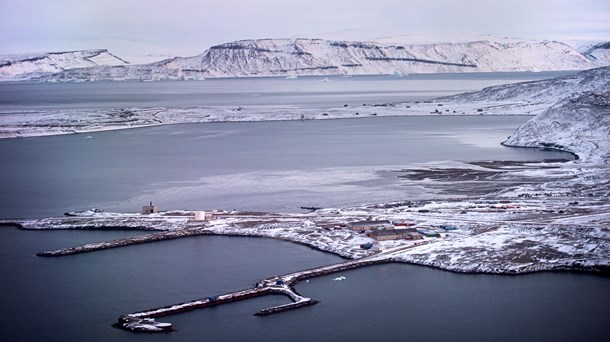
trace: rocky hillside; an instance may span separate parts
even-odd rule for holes
[[[373,42],[339,41],[316,39],[261,39],[232,42],[212,47],[201,55],[185,58],[179,57],[145,65],[114,67],[97,67],[65,71],[43,79],[57,81],[136,79],[147,80],[170,79],[200,79],[208,77],[274,76],[326,75],[355,75],[429,73],[535,71],[591,69],[597,65],[572,48],[560,42],[515,41],[485,40],[461,43],[421,44],[414,45]]]
[[[0,56],[0,81],[13,80],[25,80],[42,76],[55,74],[64,71],[79,68],[85,68],[102,65],[119,66],[126,65],[129,63],[103,49],[97,50],[74,51],[64,52],[56,52],[36,54],[12,56]]]
[[[442,98],[437,100],[450,101],[454,103],[511,103],[520,105],[526,110],[529,106],[531,109],[542,108],[546,109],[559,100],[575,96],[575,95],[591,91],[601,92],[610,88],[610,67],[602,67],[552,79],[494,86],[486,88],[480,91],[455,95]],[[526,114],[525,111],[519,114]]]
[[[473,108],[478,108],[479,114],[513,115],[528,114],[538,114],[519,128],[504,144],[508,146],[554,148],[576,153],[581,160],[606,163],[610,162],[610,67],[601,67],[561,77],[546,80],[518,83],[489,87],[479,91],[435,99],[434,102],[443,103],[444,107],[460,111],[474,112]]]
[[[586,58],[597,64],[601,66],[606,66],[610,65],[610,42],[606,42],[602,43],[596,44],[586,49],[583,54]]]
[[[504,144],[508,146],[539,147],[557,148],[575,153],[584,161],[593,162],[610,163],[610,87],[602,92],[587,92],[578,96],[566,99],[557,103],[546,111],[533,118],[521,126]]]

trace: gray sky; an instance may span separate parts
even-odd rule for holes
[[[428,32],[472,32],[504,36],[567,41],[577,39],[610,41],[610,0],[604,0],[452,0],[217,0],[0,0],[0,54],[81,49],[107,48],[119,56],[162,54],[189,56],[201,53],[212,45],[242,39],[257,38],[314,37],[355,39],[359,36],[371,37]]]

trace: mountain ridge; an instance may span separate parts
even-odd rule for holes
[[[589,59],[568,45],[554,41],[539,41],[507,39],[486,39],[482,36],[482,40],[456,43],[403,44],[386,39],[382,42],[372,41],[347,41],[303,38],[251,39],[235,41],[213,46],[201,54],[190,57],[175,57],[148,64],[130,65],[106,64],[68,69],[36,75],[29,73],[30,79],[41,81],[128,80],[166,80],[201,79],[215,77],[303,76],[405,74],[420,73],[493,72],[583,70],[600,66],[596,62]]]
[[[26,80],[38,77],[45,74],[54,74],[63,71],[78,68],[85,68],[95,66],[106,65],[117,66],[130,64],[130,63],[111,53],[106,49],[94,49],[90,50],[78,50],[24,54],[8,56],[0,56],[0,80]]]

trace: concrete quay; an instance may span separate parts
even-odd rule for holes
[[[254,315],[265,316],[316,304],[318,301],[302,296],[295,291],[293,286],[298,282],[305,279],[371,265],[392,262],[391,256],[377,255],[361,259],[354,260],[332,265],[320,267],[283,275],[268,278],[259,282],[252,288],[216,296],[209,297],[188,302],[147,310],[120,316],[118,320],[118,326],[123,329],[135,332],[165,332],[173,330],[171,323],[156,322],[155,318],[191,311],[197,309],[221,305],[227,303],[244,300],[255,297],[273,294],[285,295],[291,299],[292,303],[277,306],[260,310]]]
[[[97,243],[93,243],[50,251],[40,252],[36,256],[49,257],[64,256],[91,252],[99,250],[122,247],[133,245],[181,238],[199,235],[211,234],[211,233],[200,228],[193,228],[191,229],[183,229],[142,235],[121,239]]]

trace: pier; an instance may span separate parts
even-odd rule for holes
[[[283,275],[267,278],[257,283],[253,288],[195,300],[188,302],[122,315],[118,319],[118,326],[123,329],[135,332],[167,332],[172,330],[171,323],[156,322],[155,318],[186,312],[194,310],[248,299],[250,298],[274,294],[287,296],[293,302],[261,310],[254,315],[264,316],[317,304],[317,300],[301,296],[292,287],[301,280],[371,265],[392,262],[391,254],[381,254],[370,257],[347,261],[342,263],[319,267]]]
[[[211,234],[210,232],[200,228],[191,228],[187,229],[175,230],[148,234],[98,243],[91,243],[83,245],[55,250],[37,253],[37,256],[49,257],[58,256],[63,256],[91,252],[99,250],[122,247],[131,245],[140,244],[181,238],[199,235]]]

